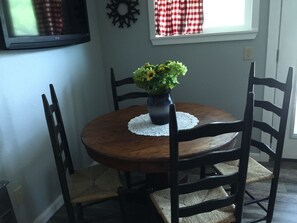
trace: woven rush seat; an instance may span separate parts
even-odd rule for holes
[[[273,177],[273,173],[268,169],[255,160],[253,158],[249,157],[248,169],[246,182],[247,184],[265,180],[274,178]],[[219,163],[214,165],[214,168],[219,172],[224,175],[232,173],[238,171],[238,166],[239,162],[237,161],[228,161],[230,162]]]
[[[72,203],[77,203],[90,202],[107,199],[118,196],[117,190],[121,185],[122,187],[117,171],[102,165],[98,164],[98,165],[91,166],[77,171],[70,176],[69,183],[69,190]]]
[[[228,223],[236,221],[234,214],[234,208],[235,210],[234,204],[230,206],[226,207],[197,215],[195,215],[185,218],[180,218],[179,223]],[[209,200],[224,197],[228,195],[222,187],[219,187],[214,189],[208,190],[204,190],[196,192],[189,194],[179,196],[179,206],[184,207],[202,202]],[[151,194],[150,196],[158,212],[166,223],[171,223],[171,209],[170,192],[170,188],[158,191]]]

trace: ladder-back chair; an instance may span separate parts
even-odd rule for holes
[[[121,196],[121,183],[117,171],[99,164],[88,167],[83,169],[75,170],[73,164],[64,126],[58,100],[53,85],[50,83],[50,91],[52,104],[49,103],[45,94],[42,94],[42,98],[45,115],[51,142],[57,170],[65,206],[67,213],[69,222],[71,223],[84,220],[83,209],[90,205],[112,199],[119,199],[119,193]],[[77,206],[77,213],[76,215],[73,206]],[[121,206],[122,208],[122,199],[120,199]],[[121,209],[121,216],[123,213],[123,209]]]
[[[253,94],[250,93],[248,99],[243,120],[231,122],[221,122],[211,123],[184,130],[178,130],[175,107],[173,104],[170,108],[170,188],[154,192],[150,196],[154,205],[161,216],[166,223],[205,223],[241,222],[248,160],[251,136],[253,103]],[[205,137],[214,137],[235,132],[241,133],[241,146],[221,149],[217,148],[192,157],[180,157],[179,152],[184,142],[195,140]],[[208,176],[201,178],[197,175],[195,179],[190,179],[186,182],[180,182],[179,177],[180,171],[188,171],[192,169],[206,166],[237,159],[239,160],[239,169],[233,174]],[[229,184],[233,185],[234,190],[229,194],[224,190],[224,186]]]
[[[255,64],[253,61],[250,68],[248,88],[248,92],[254,91],[256,96],[259,90],[263,91],[264,87],[269,88],[274,90],[274,93],[278,93],[282,96],[281,105],[276,104],[274,100],[270,101],[258,99],[254,103],[255,110],[262,111],[263,113],[270,114],[272,118],[278,117],[278,124],[272,123],[274,122],[268,123],[267,121],[254,119],[253,126],[253,131],[257,131],[269,138],[269,143],[262,141],[262,138],[258,139],[253,135],[251,143],[251,148],[255,148],[259,151],[268,155],[269,160],[272,164],[272,168],[271,170],[265,167],[251,157],[249,158],[249,162],[247,178],[247,184],[251,184],[256,182],[260,182],[266,180],[270,180],[270,187],[269,194],[264,196],[259,197],[252,194],[247,189],[246,192],[249,198],[245,202],[245,206],[253,204],[257,204],[267,213],[259,219],[256,219],[251,222],[265,221],[269,223],[272,221],[277,191],[282,158],[285,135],[291,94],[293,74],[293,69],[291,66],[288,70],[286,81],[282,82],[272,78],[259,78],[255,76]],[[215,165],[215,168],[218,172],[223,174],[232,173],[238,166],[237,162],[230,162],[228,163],[223,163]],[[265,201],[269,205],[264,205]]]

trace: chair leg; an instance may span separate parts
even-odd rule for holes
[[[159,214],[156,209],[153,203],[150,199],[148,195],[147,202],[147,206],[149,210],[148,211],[148,219],[149,223],[164,223],[164,222]]]
[[[118,188],[119,200],[120,204],[121,212],[123,223],[128,223],[128,219],[127,212],[125,207],[126,207],[125,194],[126,194],[123,188],[121,187]]]
[[[125,171],[125,173],[124,171],[127,186],[127,188],[131,188],[131,176],[130,172]]]
[[[267,212],[267,218],[266,222],[269,223],[273,222],[272,221],[274,209],[276,197],[277,192],[278,180],[277,178],[274,178],[272,181],[270,193],[269,198],[269,200]]]
[[[76,205],[77,213],[77,217],[79,221],[82,221],[84,219],[83,208],[81,204],[79,203],[77,204]]]
[[[200,170],[200,179],[205,178],[206,173],[206,169],[203,165]]]
[[[72,223],[76,221],[75,218],[74,209],[73,211],[73,206],[70,204],[65,203],[65,206],[68,217],[69,223]]]

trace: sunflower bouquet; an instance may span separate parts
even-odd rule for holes
[[[154,65],[147,63],[137,69],[133,73],[133,79],[137,87],[145,89],[150,95],[158,95],[163,94],[169,91],[174,88],[178,83],[178,76],[185,75],[187,71],[187,67],[180,62],[176,61],[170,61],[170,60],[163,63]]]

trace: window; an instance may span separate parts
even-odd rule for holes
[[[293,117],[294,117],[293,121],[294,119],[293,128],[293,138],[297,138],[297,95],[295,92],[295,100],[294,98],[295,102],[293,111],[294,115]]]
[[[167,36],[157,36],[156,33],[155,21],[154,0],[149,0],[148,3],[150,30],[150,38],[153,44],[154,45],[177,44],[186,43],[205,42],[224,41],[235,40],[254,39],[256,36],[258,31],[259,9],[259,0],[203,0],[203,14],[204,20],[201,33],[197,34]]]

